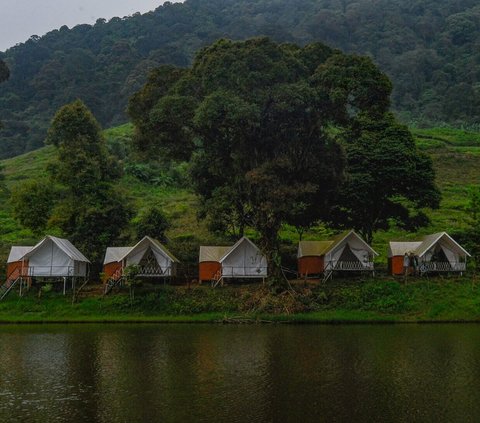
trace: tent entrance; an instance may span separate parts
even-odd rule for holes
[[[148,248],[141,260],[139,264],[140,269],[139,270],[139,276],[148,277],[154,277],[163,276],[164,272],[160,266],[154,253],[151,247]]]
[[[335,270],[344,271],[362,271],[366,269],[359,259],[352,250],[348,242],[344,248],[335,266]]]
[[[420,268],[422,272],[449,272],[454,270],[444,250],[440,244],[436,244],[433,249],[430,261],[423,263]]]

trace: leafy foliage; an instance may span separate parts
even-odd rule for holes
[[[288,223],[307,228],[319,219],[328,220],[330,208],[335,204],[343,179],[344,160],[342,150],[335,137],[343,136],[350,142],[344,142],[348,166],[344,191],[363,177],[358,172],[370,172],[376,187],[386,183],[381,179],[389,172],[396,173],[397,157],[390,163],[380,162],[385,156],[382,148],[389,147],[411,158],[409,167],[391,185],[390,191],[373,199],[382,211],[373,216],[374,223],[369,227],[370,235],[378,228],[376,220],[392,218],[392,210],[384,209],[391,196],[402,196],[415,202],[415,208],[433,205],[424,196],[436,194],[431,164],[423,157],[424,175],[414,174],[416,149],[412,136],[389,114],[391,82],[368,58],[344,54],[318,43],[301,48],[291,44],[279,46],[265,37],[239,42],[221,40],[201,51],[195,59],[192,68],[179,70],[169,66],[153,72],[147,83],[130,101],[129,109],[137,129],[136,146],[140,152],[151,157],[164,153],[173,159],[184,160],[191,156],[194,189],[202,198],[205,214],[210,216],[210,227],[225,232],[239,231],[241,236],[247,225],[257,230],[270,263],[277,263],[278,234],[283,224]],[[352,204],[346,194],[339,208],[356,224],[365,229],[365,221],[360,221],[359,208],[371,205],[372,196],[362,200],[362,205]],[[179,101],[185,114],[173,113],[165,104],[172,105]],[[376,140],[371,134],[383,132]],[[400,135],[390,140],[396,129]],[[406,183],[400,178],[406,175],[409,179]],[[411,186],[418,185],[418,194]],[[338,214],[334,223],[341,223]]]
[[[166,3],[153,12],[122,19],[114,18],[107,22],[100,18],[95,25],[79,25],[71,29],[64,26],[41,37],[35,36],[0,55],[12,69],[12,78],[0,88],[0,114],[7,123],[0,149],[0,157],[13,156],[41,146],[51,117],[59,107],[80,97],[104,126],[116,125],[127,120],[124,112],[128,97],[143,85],[150,70],[162,64],[170,64],[180,67],[188,66],[197,51],[221,37],[236,39],[265,35],[279,42],[294,42],[299,44],[320,41],[347,52],[369,55],[394,82],[393,105],[405,123],[431,126],[435,124],[478,125],[480,108],[479,75],[475,71],[479,56],[476,48],[480,35],[480,7],[475,0],[378,0],[287,0],[187,0],[182,3]],[[190,108],[183,108],[183,99],[173,92],[158,108],[169,107],[183,118]],[[177,126],[177,136],[185,137],[184,128]]]
[[[469,194],[469,202],[467,208],[469,216],[469,227],[465,235],[465,241],[467,245],[475,263],[476,271],[480,270],[480,186],[476,185],[471,190]]]
[[[106,144],[99,125],[91,113],[82,102],[78,100],[58,110],[48,134],[48,142],[55,146],[56,160],[48,166],[49,179],[47,184],[34,182],[21,185],[14,191],[12,198],[16,215],[23,225],[38,232],[44,229],[47,225],[58,228],[76,245],[94,261],[99,260],[106,247],[114,241],[128,222],[129,212],[120,196],[114,189],[112,184],[121,174],[118,164],[107,152]],[[52,184],[60,188],[54,196],[50,187]]]
[[[9,78],[10,74],[9,69],[7,66],[4,61],[0,60],[0,83],[1,83],[5,81]]]
[[[288,221],[292,207],[297,201],[307,201],[312,206],[315,198],[317,215],[332,196],[341,174],[342,161],[341,154],[335,143],[330,143],[319,122],[319,118],[324,112],[314,89],[308,85],[309,69],[302,61],[305,51],[293,46],[281,47],[267,39],[254,39],[243,43],[221,40],[199,53],[191,69],[179,71],[170,67],[164,67],[152,75],[147,84],[130,102],[130,109],[138,130],[138,148],[153,153],[164,150],[173,158],[183,160],[194,151],[193,172],[195,189],[210,206],[221,198],[230,200],[230,211],[222,200],[223,212],[228,211],[244,226],[248,215],[250,225],[259,230],[270,252],[282,223]],[[163,105],[181,101],[185,113],[179,116]],[[147,110],[140,117],[137,110]],[[325,51],[325,47],[319,44],[318,49]],[[315,51],[315,47],[310,45],[309,50]],[[158,81],[158,73],[164,76]],[[178,136],[180,127],[183,135]]]
[[[0,62],[0,84],[8,79],[10,75],[9,69],[5,63],[1,59]],[[0,120],[0,131],[2,128],[2,124]],[[1,173],[1,167],[0,169],[0,175]]]
[[[138,218],[135,224],[136,233],[138,239],[148,236],[152,237],[162,242],[167,242],[166,232],[171,226],[167,218],[163,212],[159,209],[155,207],[152,207],[143,212]]]
[[[380,229],[387,230],[393,222],[411,231],[428,224],[428,219],[422,210],[426,208],[438,208],[440,201],[440,194],[434,183],[435,176],[431,159],[425,154],[417,150],[413,137],[407,128],[397,123],[391,114],[387,114],[381,119],[373,120],[364,116],[356,118],[354,124],[342,134],[347,158],[347,178],[341,190],[338,203],[334,208],[331,217],[331,223],[335,226],[358,230],[368,242],[372,242],[374,233]]]
[[[278,233],[284,223],[296,226],[300,235],[319,220],[327,221],[335,226],[358,229],[370,243],[376,230],[389,228],[393,219],[412,230],[429,223],[422,209],[439,206],[440,195],[434,184],[435,177],[430,159],[417,150],[412,136],[406,127],[399,125],[389,111],[392,86],[389,80],[369,58],[343,54],[317,42],[301,48],[292,44],[278,45],[265,38],[238,42],[221,40],[198,53],[191,69],[178,70],[168,65],[153,72],[147,83],[130,101],[129,109],[137,128],[136,147],[141,153],[152,157],[163,154],[178,160],[192,159],[193,184],[203,203],[202,217],[207,216],[209,228],[215,232],[242,236],[246,227],[253,227],[260,233],[265,250],[271,254],[277,250]],[[180,116],[162,105],[180,100],[186,113]],[[346,157],[345,176],[343,152]]]
[[[33,180],[24,183],[14,189],[12,193],[11,200],[13,207],[13,212],[15,217],[23,226],[31,229],[36,234],[40,234],[46,228],[52,212],[52,206],[55,196],[55,190],[48,180]]]

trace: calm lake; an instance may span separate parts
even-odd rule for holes
[[[115,325],[88,325],[84,326],[0,326],[0,422],[316,422],[320,421],[365,422],[401,421],[472,422],[480,420],[480,325],[328,326],[299,326]]]

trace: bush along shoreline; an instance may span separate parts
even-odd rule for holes
[[[407,283],[400,279],[384,278],[361,280],[334,280],[326,284],[298,281],[292,283],[291,288],[281,294],[273,294],[266,285],[236,285],[213,289],[209,286],[176,287],[168,286],[138,286],[134,297],[127,288],[105,298],[97,294],[100,287],[91,287],[73,304],[71,297],[52,292],[30,293],[21,298],[14,294],[0,304],[0,324],[27,323],[234,323],[381,323],[480,322],[480,285],[475,277],[439,277],[428,279],[409,279]]]

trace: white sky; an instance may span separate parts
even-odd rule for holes
[[[64,24],[70,28],[78,24],[93,23],[99,18],[109,19],[116,16],[123,17],[138,12],[144,13],[155,9],[165,1],[163,0],[0,0],[0,52],[18,43],[26,41],[31,35],[43,35],[51,30],[60,28]],[[175,2],[180,0],[170,0]]]

